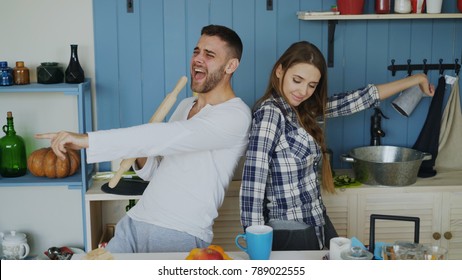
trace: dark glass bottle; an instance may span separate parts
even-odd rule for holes
[[[77,51],[77,49],[78,45],[73,44],[72,46],[71,44],[71,55],[69,64],[66,70],[65,71],[65,82],[74,84],[76,83],[80,83],[84,82],[85,77],[84,76],[84,72],[79,62]]]
[[[25,145],[23,138],[21,136],[17,135],[14,128],[12,112],[7,112],[7,125],[3,125],[3,131],[7,134],[0,139],[0,175],[4,177],[17,177],[25,175],[27,170],[27,163]]]
[[[9,86],[14,84],[13,75],[13,69],[9,67],[8,68],[8,63],[5,61],[0,61],[0,86]]]
[[[14,69],[14,82],[16,85],[20,85],[29,84],[30,82],[29,68],[28,70],[27,66],[26,68],[23,61],[18,61],[16,62],[16,66]]]

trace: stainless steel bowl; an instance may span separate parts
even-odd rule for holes
[[[432,158],[431,154],[408,148],[393,146],[366,146],[357,148],[351,150],[349,154],[341,156],[343,161],[352,163],[356,179],[362,183],[370,185],[397,186],[405,186],[414,184],[417,179],[417,175],[421,164],[423,160],[429,160]]]

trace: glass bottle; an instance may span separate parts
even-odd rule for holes
[[[24,66],[24,62],[22,61],[18,61],[16,62],[16,66],[13,70],[14,82],[16,85],[21,85],[28,84],[30,83],[30,79],[29,70],[28,68]]]
[[[378,14],[386,14],[390,13],[390,4],[391,0],[376,0],[375,3],[375,13]]]
[[[0,86],[7,86],[12,85],[14,84],[13,75],[13,69],[9,67],[8,68],[8,63],[5,61],[0,61]]]
[[[21,136],[17,135],[14,128],[12,112],[7,112],[7,125],[3,125],[3,131],[7,134],[0,139],[0,175],[4,177],[17,177],[25,175],[27,170],[27,163],[25,145],[23,138]]]
[[[84,82],[85,77],[84,76],[84,72],[79,62],[77,51],[77,49],[78,45],[72,44],[71,47],[71,55],[69,64],[66,70],[65,71],[65,82],[68,83],[80,83]]]

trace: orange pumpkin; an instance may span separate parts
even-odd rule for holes
[[[39,149],[30,154],[27,164],[29,170],[33,175],[42,177],[55,178],[62,178],[73,175],[79,169],[80,163],[80,156],[78,152],[74,150],[68,149],[64,160],[58,158],[50,147]]]

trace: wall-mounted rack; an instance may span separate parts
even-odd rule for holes
[[[391,61],[391,65],[388,66],[388,70],[392,71],[392,76],[396,76],[395,75],[397,71],[407,71],[410,76],[414,70],[422,70],[426,75],[429,70],[439,70],[439,74],[443,74],[444,70],[454,70],[457,76],[458,75],[461,67],[461,64],[458,63],[460,59],[455,59],[454,63],[443,64],[443,59],[439,59],[439,64],[427,64],[427,59],[423,59],[423,64],[411,64],[411,59],[407,59],[407,64],[395,65],[395,61],[393,58]]]

